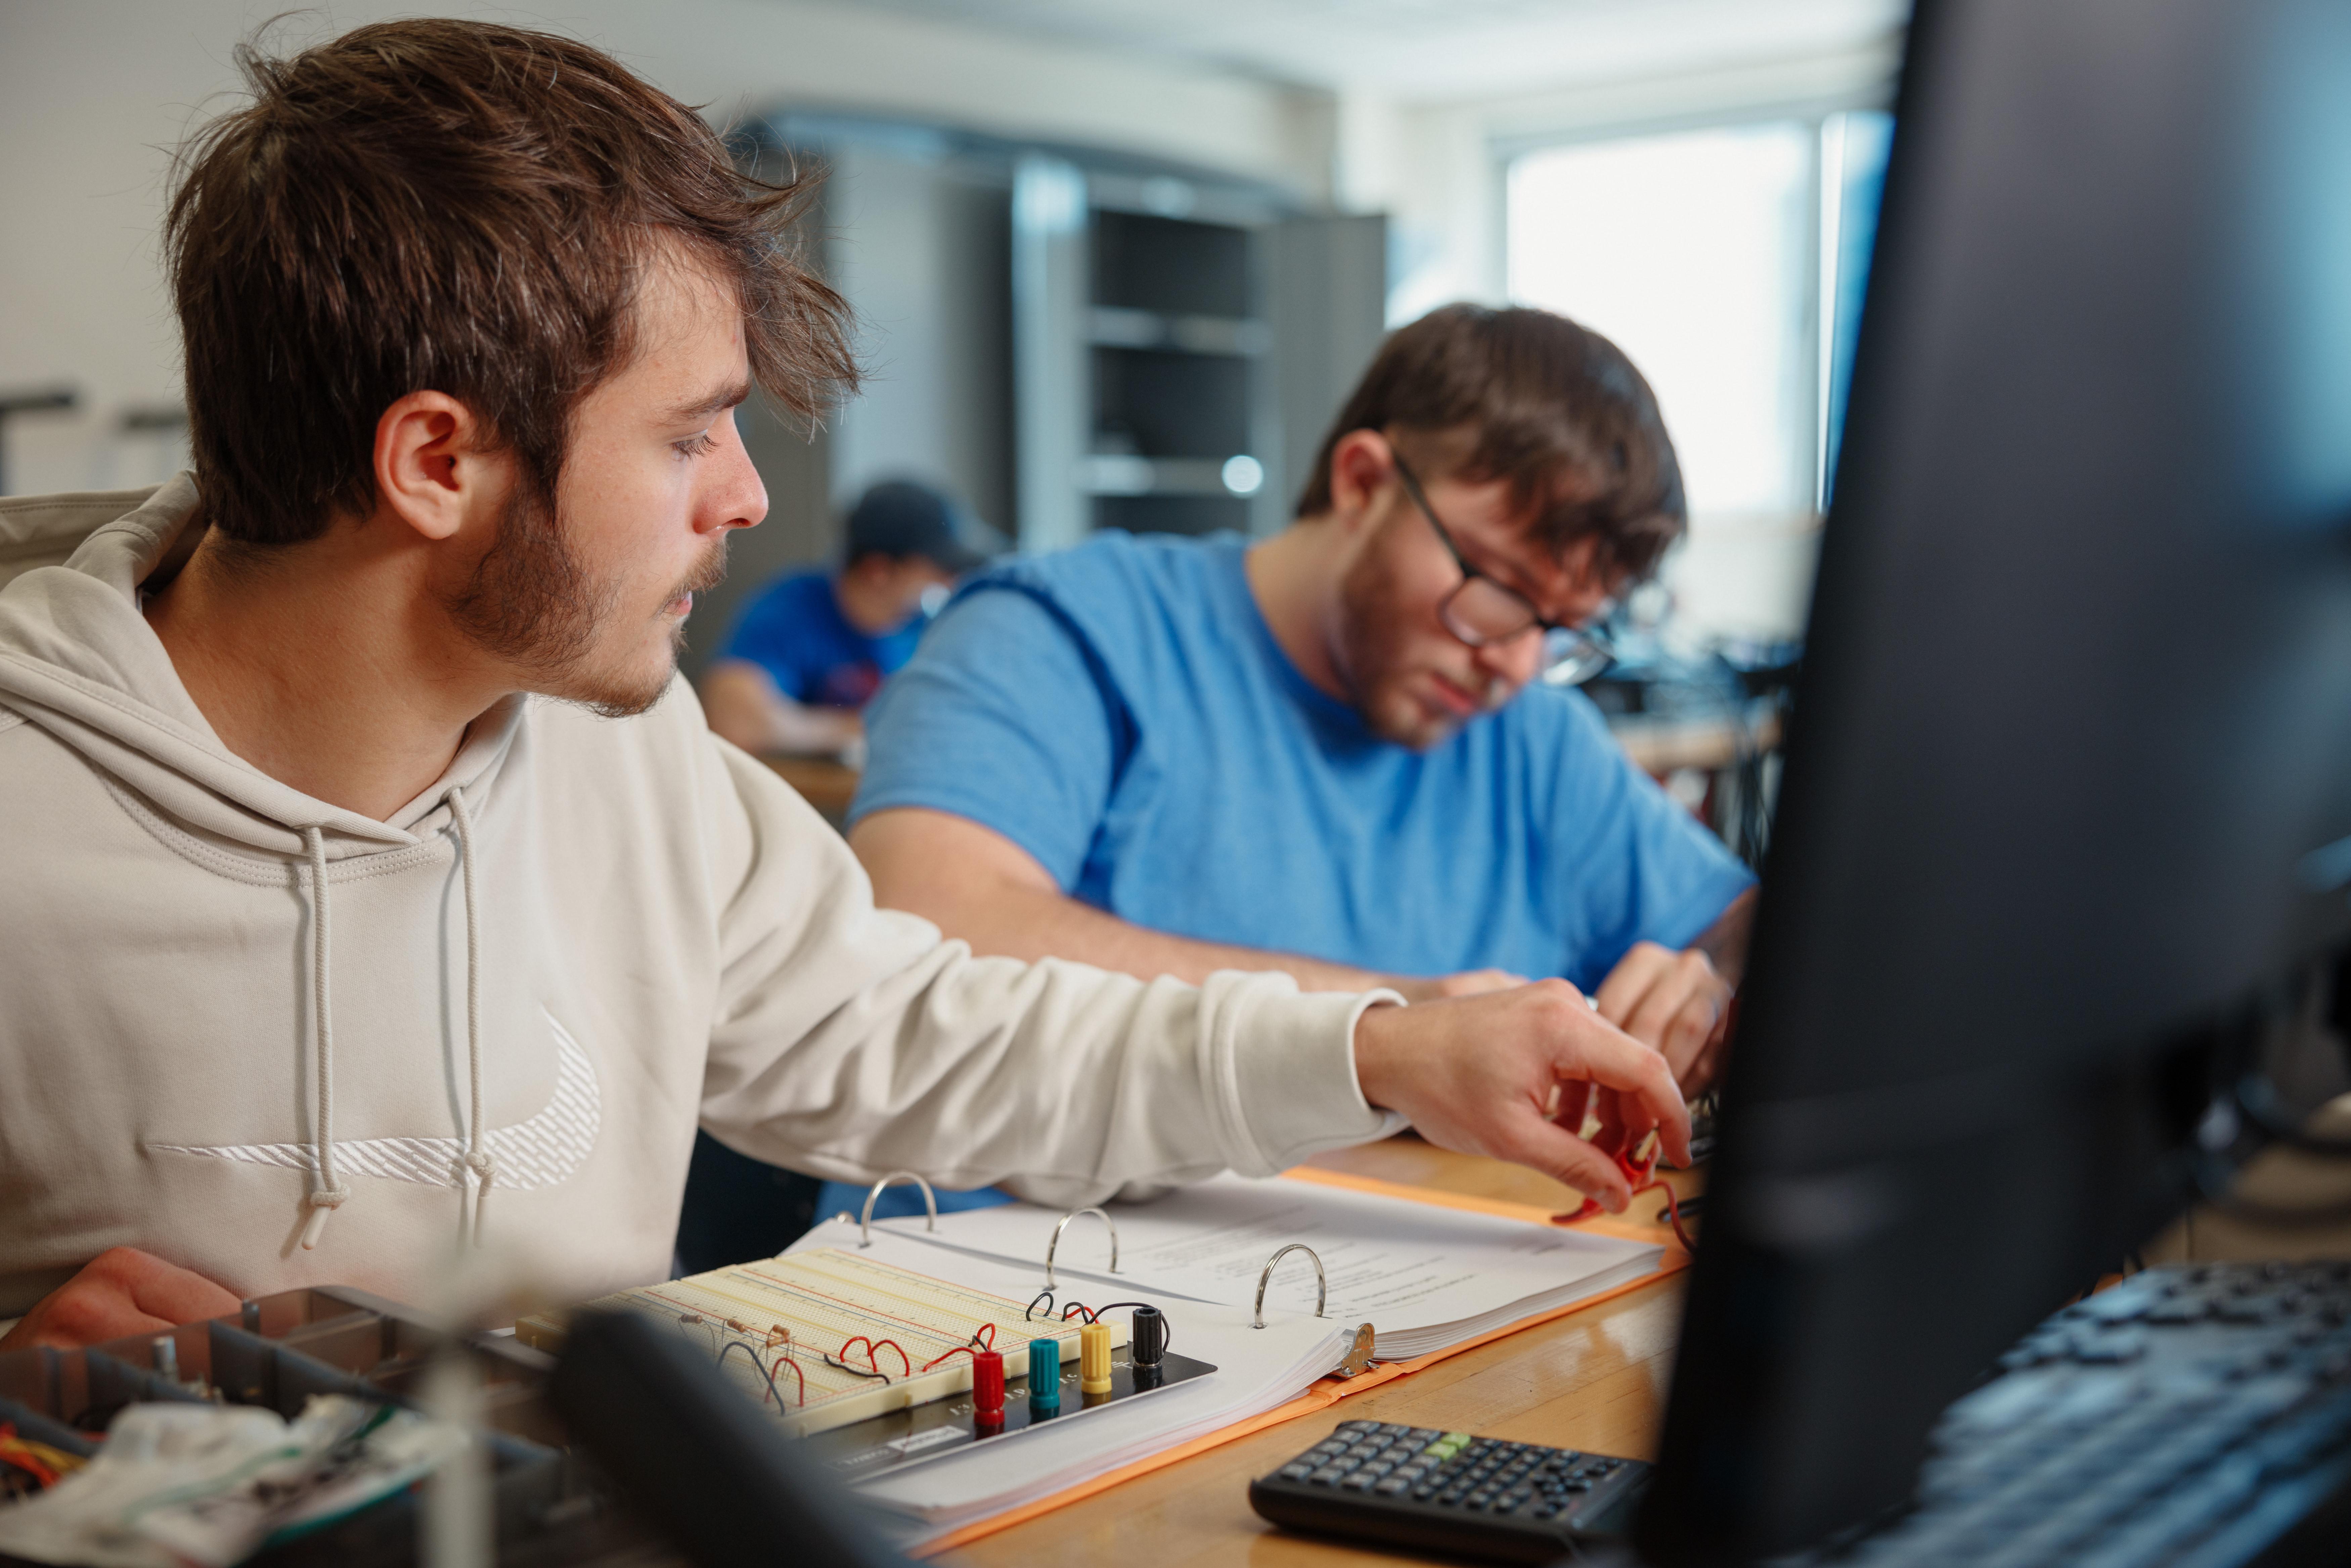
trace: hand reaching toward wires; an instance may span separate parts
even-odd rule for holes
[[[1373,1007],[1358,1021],[1354,1044],[1359,1085],[1371,1104],[1403,1113],[1429,1141],[1456,1151],[1508,1159],[1541,1171],[1591,1196],[1611,1212],[1622,1213],[1630,1201],[1632,1182],[1612,1155],[1576,1135],[1586,1097],[1593,1087],[1609,1092],[1604,1115],[1630,1137],[1629,1148],[1655,1129],[1667,1155],[1682,1164],[1688,1161],[1689,1114],[1665,1059],[1600,1016],[1573,986],[1547,979],[1514,989],[1405,1007]]]

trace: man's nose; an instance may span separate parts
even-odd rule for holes
[[[730,439],[724,444],[724,476],[702,510],[701,531],[718,533],[758,525],[767,514],[769,503],[761,478],[738,437]]]
[[[1490,677],[1506,683],[1513,688],[1526,685],[1539,671],[1545,635],[1540,628],[1531,628],[1520,635],[1475,649],[1475,661]]]

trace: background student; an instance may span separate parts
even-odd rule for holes
[[[1593,994],[1603,1015],[1666,1053],[1687,1088],[1710,1079],[1744,948],[1750,875],[1721,845],[1631,764],[1571,682],[1605,664],[1596,628],[1612,602],[1655,567],[1686,526],[1678,464],[1647,384],[1613,343],[1556,314],[1462,305],[1439,310],[1390,337],[1325,439],[1291,528],[1265,542],[1101,535],[1065,553],[1003,563],[963,590],[870,716],[870,759],[850,834],[883,904],[922,914],[983,953],[1076,958],[1148,977],[1277,967],[1313,989],[1389,985],[1413,996],[1461,995],[1531,977],[1562,976]]]
[[[837,753],[853,748],[863,732],[859,714],[890,675],[905,664],[947,586],[987,559],[959,536],[956,508],[945,496],[917,482],[892,479],[869,488],[847,517],[845,558],[837,569],[803,570],[782,577],[749,601],[699,687],[713,730],[753,754]]]

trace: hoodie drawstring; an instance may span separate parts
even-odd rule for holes
[[[333,1106],[329,901],[323,830],[314,826],[304,830],[310,862],[312,886],[314,1038],[319,1103],[313,1141],[317,1168],[316,1184],[308,1197],[311,1211],[299,1240],[304,1249],[316,1249],[331,1211],[350,1198],[350,1191],[337,1181],[333,1166],[331,1120]]]
[[[350,1190],[337,1180],[333,1162],[332,1112],[333,1104],[329,888],[323,830],[316,826],[303,829],[310,866],[314,942],[313,1005],[319,1102],[312,1145],[318,1176],[308,1201],[311,1211],[299,1240],[303,1249],[317,1248],[330,1212],[350,1198]],[[496,1162],[487,1147],[482,1078],[483,1061],[480,998],[481,956],[471,818],[462,789],[453,787],[449,794],[462,870],[466,933],[467,1018],[470,1087],[468,1141],[457,1177],[470,1170],[478,1184],[469,1228],[472,1244],[481,1246],[488,1195]],[[461,1208],[460,1240],[465,1241],[468,1228]]]
[[[472,1244],[481,1246],[488,1196],[495,1170],[495,1158],[486,1146],[486,1128],[482,1078],[483,1062],[480,1005],[480,976],[479,927],[476,910],[475,855],[469,810],[461,788],[453,787],[448,795],[461,857],[467,949],[467,1018],[470,1082],[469,1140],[463,1165],[474,1173],[479,1185],[472,1221]]]

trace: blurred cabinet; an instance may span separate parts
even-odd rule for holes
[[[791,111],[764,122],[773,157],[816,157],[834,172],[822,220],[831,277],[858,313],[869,391],[832,422],[830,480],[837,504],[874,478],[903,473],[945,484],[1029,550],[1066,547],[1103,527],[1151,532],[1272,531],[1287,521],[1319,439],[1382,338],[1386,282],[1384,219],[1317,216],[1274,186],[1111,152],[1031,144],[966,131],[827,112]]]
[[[1031,152],[1017,162],[1012,196],[1013,289],[1020,541],[1028,549],[1064,547],[1103,527],[1146,533],[1271,532],[1287,520],[1314,444],[1380,340],[1385,287],[1384,219],[1306,217],[1259,190],[1189,177],[1089,168],[1067,155]]]

